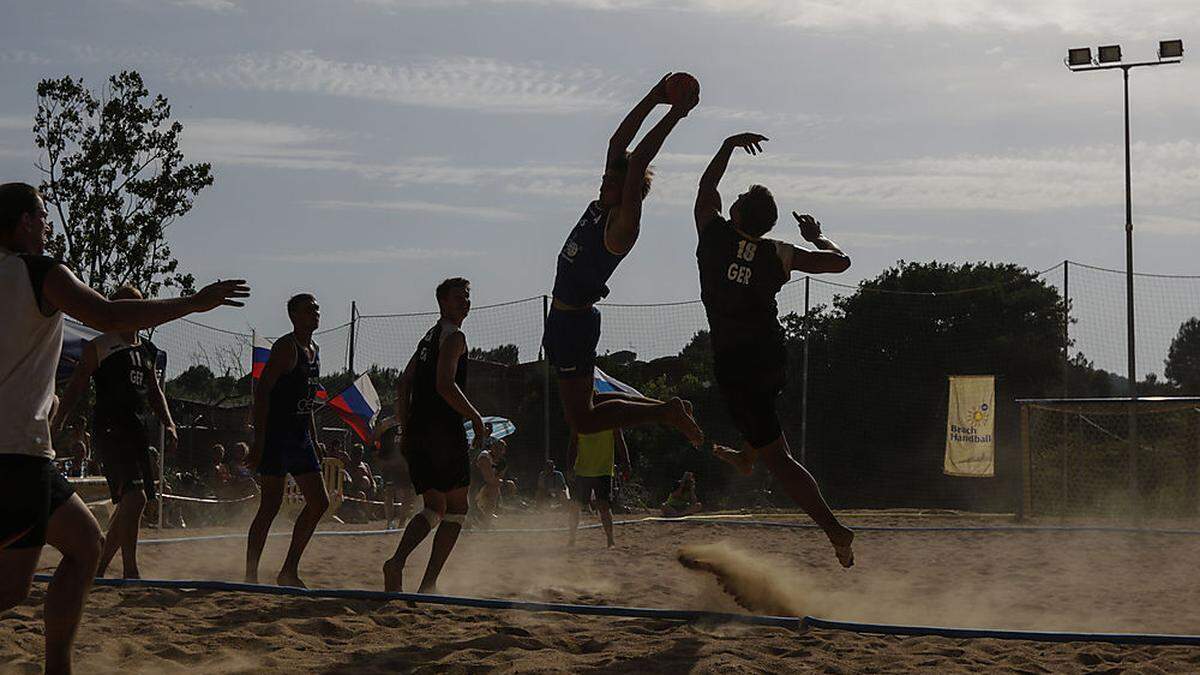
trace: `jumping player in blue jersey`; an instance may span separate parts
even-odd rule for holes
[[[853,566],[853,532],[838,521],[824,500],[815,479],[792,456],[778,419],[774,403],[785,385],[786,355],[783,330],[778,321],[776,296],[793,271],[808,273],[842,272],[850,266],[850,260],[837,245],[822,235],[820,224],[810,216],[794,214],[802,237],[817,249],[813,251],[765,238],[777,221],[777,206],[768,188],[754,184],[731,205],[729,219],[721,217],[722,201],[717,188],[734,150],[740,147],[752,155],[761,153],[765,136],[746,132],[727,138],[700,178],[694,213],[698,236],[696,253],[700,276],[701,296],[708,318],[713,349],[715,378],[736,426],[746,443],[743,452],[715,445],[714,453],[748,476],[760,456],[787,493],[826,533],[842,566]]]
[[[302,293],[290,298],[286,306],[294,330],[275,342],[254,394],[254,443],[247,464],[259,471],[261,482],[260,506],[249,529],[245,577],[247,583],[257,583],[259,562],[271,524],[282,504],[287,475],[291,473],[303,496],[305,504],[295,522],[291,543],[277,582],[281,586],[305,587],[298,574],[299,560],[329,503],[315,447],[317,435],[313,414],[319,382],[319,354],[311,335],[319,327],[320,308],[312,294]]]
[[[606,284],[620,262],[633,249],[639,235],[642,203],[649,191],[651,179],[649,165],[674,127],[699,101],[698,89],[685,101],[672,105],[666,115],[650,130],[631,153],[626,150],[648,115],[657,105],[667,103],[666,76],[627,115],[610,139],[598,200],[591,202],[569,235],[557,259],[552,305],[546,320],[543,342],[548,360],[557,373],[560,396],[566,419],[574,432],[584,434],[651,423],[661,423],[676,427],[697,447],[704,439],[687,402],[677,398],[664,402],[625,396],[593,397],[593,374],[602,318],[594,305],[610,292]]]

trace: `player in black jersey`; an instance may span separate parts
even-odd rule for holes
[[[254,443],[247,464],[259,472],[261,484],[260,505],[248,533],[245,578],[248,583],[257,583],[259,562],[271,524],[282,504],[287,475],[291,474],[302,493],[305,504],[295,522],[289,550],[276,582],[282,586],[305,587],[298,574],[299,561],[320,519],[329,505],[315,446],[317,435],[313,414],[319,382],[319,355],[311,334],[319,327],[319,306],[312,294],[302,293],[289,298],[287,309],[294,331],[275,341],[254,394]]]
[[[147,502],[157,499],[158,468],[152,460],[145,411],[147,402],[163,425],[167,451],[173,451],[177,440],[176,428],[158,380],[156,365],[158,350],[151,342],[140,339],[136,332],[105,333],[86,344],[82,357],[65,392],[56,418],[55,427],[61,429],[79,399],[86,392],[90,378],[95,380],[96,392],[93,425],[93,435],[113,502],[117,507],[111,519],[97,573],[101,578],[119,548],[122,555],[122,578],[140,578],[136,555],[140,522]],[[141,300],[142,294],[136,289],[126,285],[111,294],[111,300]]]
[[[732,204],[728,221],[720,215],[723,205],[717,188],[734,150],[739,147],[753,155],[761,152],[765,136],[746,132],[727,138],[701,177],[694,212],[699,240],[696,253],[699,268],[702,300],[708,317],[714,355],[714,374],[733,419],[746,444],[742,452],[714,444],[714,453],[748,475],[759,456],[793,499],[826,532],[843,567],[853,566],[853,532],[838,521],[824,500],[813,477],[792,456],[776,415],[775,402],[785,383],[786,359],[783,331],[777,317],[776,295],[793,270],[808,273],[842,272],[850,266],[850,259],[831,241],[822,235],[819,223],[810,216],[793,213],[803,238],[815,246],[815,252],[764,237],[777,222],[777,206],[768,188],[754,184]]]
[[[397,385],[396,417],[402,427],[402,449],[415,491],[423,497],[424,510],[410,520],[393,556],[383,564],[385,591],[402,592],[403,570],[408,557],[432,530],[436,529],[431,554],[419,592],[433,592],[440,572],[456,542],[467,512],[470,481],[470,464],[464,420],[469,420],[474,432],[473,446],[480,449],[488,434],[480,414],[463,393],[467,375],[467,343],[461,327],[471,307],[469,281],[453,277],[442,282],[435,290],[440,312],[439,322],[426,333],[407,365]]]

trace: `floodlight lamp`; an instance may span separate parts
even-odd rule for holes
[[[1067,63],[1067,67],[1072,67],[1087,66],[1092,64],[1091,47],[1085,47],[1083,48],[1073,48],[1068,50]]]
[[[1107,46],[1101,46],[1097,48],[1098,58],[1098,63],[1111,63],[1120,62],[1122,58],[1120,45],[1109,45]]]
[[[1176,39],[1172,40],[1166,40],[1160,41],[1159,46],[1158,55],[1160,60],[1165,59],[1173,59],[1182,58],[1183,52],[1183,43],[1181,39]]]

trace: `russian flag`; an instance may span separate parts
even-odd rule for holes
[[[597,392],[621,392],[636,396],[643,396],[639,391],[609,375],[598,367],[594,368],[594,390]]]
[[[372,443],[371,424],[381,409],[380,399],[368,374],[364,373],[348,387],[336,396],[329,399],[328,404],[344,422],[350,426],[365,443]]]
[[[253,338],[252,363],[252,378],[256,380],[260,379],[262,373],[268,361],[271,349],[271,342],[266,339],[255,334]]]

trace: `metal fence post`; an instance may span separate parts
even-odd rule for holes
[[[348,353],[348,362],[347,366],[352,376],[356,375],[355,365],[356,330],[358,315],[356,305],[356,301],[352,301]]]
[[[1070,369],[1069,344],[1070,303],[1069,286],[1069,260],[1064,260],[1063,281],[1063,300],[1064,306],[1062,331],[1063,335],[1063,398],[1069,398],[1069,373]],[[1070,452],[1071,439],[1069,433],[1069,416],[1063,414],[1063,434],[1061,468],[1061,490],[1064,516],[1070,504],[1069,494]]]
[[[550,391],[550,365],[544,351],[543,345],[539,344],[539,359],[543,365],[543,433],[544,459],[549,461],[550,455],[550,405],[549,401]],[[549,296],[543,294],[542,298],[543,320],[543,328],[548,317],[549,305]]]
[[[809,330],[806,324],[804,334],[802,373],[801,430],[800,447],[800,464],[807,466],[808,407],[809,367]],[[804,282],[804,317],[807,322],[810,306],[810,277],[806,276]]]

